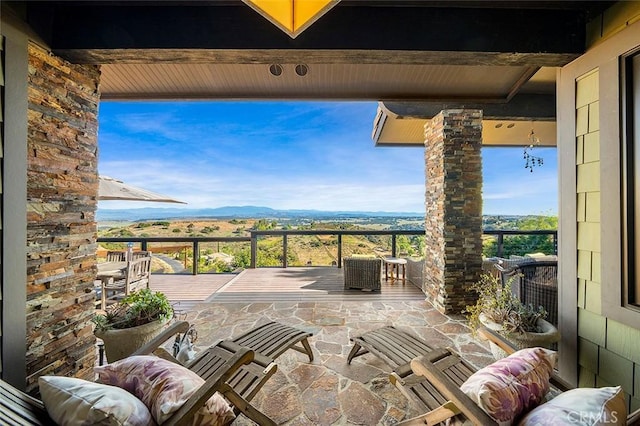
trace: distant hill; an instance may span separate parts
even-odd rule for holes
[[[257,206],[227,206],[218,208],[200,209],[172,208],[149,208],[127,209],[97,209],[97,221],[131,221],[165,219],[194,218],[311,218],[318,219],[372,217],[423,217],[425,213],[407,212],[392,212],[342,211],[298,210],[278,210],[267,207]]]

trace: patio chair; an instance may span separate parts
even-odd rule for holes
[[[381,268],[382,260],[378,258],[372,258],[348,257],[343,259],[344,271],[344,289],[349,289],[353,288],[358,289],[377,290],[381,290]]]
[[[403,383],[401,390],[425,410],[425,414],[397,423],[402,426],[425,425],[431,425],[443,422],[456,423],[490,425],[497,425],[497,422],[486,413],[466,394],[460,390],[460,386],[477,370],[453,351],[448,349],[436,349],[429,353],[415,358],[411,363],[413,377],[409,383]],[[499,334],[484,328],[479,330],[481,336],[494,342],[510,354],[517,350]],[[566,382],[553,373],[550,379],[551,391],[557,395],[572,388]],[[640,425],[640,410],[636,410],[627,416],[627,425]]]
[[[104,280],[101,281],[101,309],[105,309],[108,301],[117,301],[118,298],[128,295],[131,291],[136,291],[149,286],[151,263],[151,256],[143,256],[127,261],[123,277],[114,279]]]
[[[209,349],[204,355],[202,363],[214,368],[213,362],[220,362],[206,379],[204,384],[187,400],[183,406],[171,415],[164,425],[173,425],[190,424],[190,419],[216,391],[223,391],[227,386],[225,381],[242,365],[252,362],[254,352],[247,348],[238,348],[232,352],[221,347],[215,347]],[[36,399],[12,386],[4,381],[0,380],[0,424],[10,426],[47,426],[55,424],[48,414],[42,401]]]
[[[278,369],[273,360],[290,348],[309,356],[310,363],[313,359],[313,354],[307,340],[312,334],[274,321],[252,329],[233,340],[220,341],[209,348],[223,348],[228,351],[236,351],[244,347],[248,347],[254,351],[254,358],[252,362],[239,368],[226,382],[219,391],[233,406],[235,414],[243,413],[247,417],[260,425],[276,425],[271,419],[251,405],[251,401],[264,384]],[[185,321],[177,321],[133,354],[142,355],[154,353],[177,363],[179,361],[160,346],[175,335],[188,332],[190,325]],[[215,354],[210,354],[208,349],[193,360],[184,365],[206,380],[216,370],[211,366],[219,364],[215,359]],[[296,346],[299,342],[303,346]]]

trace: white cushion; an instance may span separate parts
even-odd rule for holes
[[[95,383],[80,379],[58,376],[41,376],[38,381],[42,400],[50,417],[59,425],[64,426],[96,425],[123,426],[146,425],[155,425],[155,422],[146,406],[137,398],[128,392],[118,387]]]
[[[530,411],[519,424],[524,426],[543,425],[580,425],[599,426],[626,425],[626,404],[624,394],[620,386],[615,387],[589,388],[579,388],[567,391]]]

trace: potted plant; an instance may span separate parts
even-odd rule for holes
[[[95,324],[94,334],[104,342],[106,355],[109,362],[113,362],[128,356],[156,336],[164,325],[173,315],[173,309],[167,297],[163,293],[151,291],[147,288],[136,292],[132,292],[117,303],[110,306],[106,309],[104,315],[96,315],[93,320]]]
[[[474,331],[482,325],[503,335],[516,346],[520,348],[541,346],[547,348],[559,340],[559,332],[554,325],[545,320],[548,312],[541,306],[524,305],[511,291],[511,281],[517,277],[511,276],[504,287],[499,277],[489,274],[482,274],[480,280],[471,286],[471,290],[476,292],[478,296],[476,304],[466,307],[465,312],[469,314],[468,318],[470,326]],[[507,355],[496,346],[490,343],[493,355],[498,359]]]

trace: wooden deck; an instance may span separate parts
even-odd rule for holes
[[[382,279],[381,291],[344,290],[343,285],[343,270],[335,267],[293,267],[291,268],[267,268],[247,269],[238,274],[201,274],[197,275],[155,274],[151,276],[151,288],[166,294],[172,302],[180,302],[181,306],[191,305],[198,302],[235,303],[276,302],[281,301],[294,302],[348,301],[395,301],[424,300],[425,297],[421,290],[409,282],[403,285],[398,279],[392,284]]]

